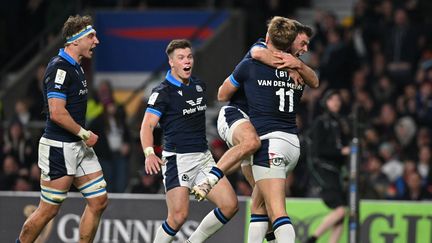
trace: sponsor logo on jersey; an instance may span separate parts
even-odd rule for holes
[[[195,104],[194,100],[188,100],[185,102],[192,106],[200,105],[203,99],[203,97],[199,97],[199,99],[198,97]]]
[[[201,105],[203,98],[204,97],[198,97],[196,101],[192,100],[187,100],[186,103],[193,107],[185,109],[183,109],[183,115],[190,114],[192,114],[198,111],[205,111],[207,108],[206,104],[202,105]]]
[[[63,84],[65,80],[66,75],[66,71],[61,69],[57,69],[55,80],[55,83],[63,85]]]
[[[177,91],[177,93],[181,96],[183,96],[183,94],[181,90]]]
[[[287,77],[289,78],[288,72],[283,70],[280,70],[276,69],[275,72],[275,76],[279,79],[283,78],[287,78]]]

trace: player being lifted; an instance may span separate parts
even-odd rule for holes
[[[248,108],[248,103],[245,96],[244,86],[239,86],[237,91],[233,95],[230,93],[233,86],[232,80],[228,77],[219,89],[218,97],[219,101],[231,101],[227,106],[222,107],[218,119],[218,130],[220,135],[231,147],[218,162],[217,168],[213,168],[208,180],[194,187],[194,192],[197,198],[201,200],[205,197],[206,193],[217,183],[217,175],[222,178],[223,172],[231,171],[239,165],[239,161],[243,159],[242,166],[242,171],[253,188],[254,180],[251,174],[250,157],[260,146],[260,141],[255,129],[247,116]],[[297,58],[308,51],[309,40],[312,35],[312,29],[296,21],[278,17],[274,17],[269,23],[269,29],[279,23],[285,23],[287,37],[282,37],[290,44],[287,53],[269,50],[265,42],[260,41],[253,45],[245,59],[252,57],[276,68],[283,69],[288,67],[290,79],[296,85],[305,83],[309,86],[314,88],[318,86],[319,82],[315,72]],[[251,207],[251,222],[249,230],[249,242],[260,242],[261,235],[266,232],[268,219],[265,209],[260,202],[263,200],[253,200]],[[255,198],[257,193],[253,193],[252,197]],[[296,26],[293,30],[291,22]],[[292,32],[292,34],[287,34],[287,32]]]

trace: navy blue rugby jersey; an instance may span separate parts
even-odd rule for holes
[[[239,88],[233,96],[232,96],[228,105],[231,106],[237,107],[246,113],[248,113],[248,106],[246,97],[243,86],[238,87]],[[253,44],[242,60],[249,59],[247,58],[252,58],[251,53],[252,48],[256,47],[257,46],[265,48],[267,48],[266,43],[265,44],[264,39],[261,38],[259,39],[258,39],[256,43]],[[232,84],[236,86],[236,82],[232,82],[231,77],[230,79]]]
[[[46,110],[48,111],[48,98],[58,98],[66,100],[66,110],[68,111],[75,122],[76,122],[84,128],[87,105],[87,93],[88,95],[87,83],[83,70],[79,63],[78,63],[61,48],[58,55],[52,58],[48,64],[44,77],[43,90],[44,99]],[[43,137],[64,142],[72,142],[79,141],[80,138],[61,127],[51,120],[48,112],[47,113],[46,128]]]
[[[271,132],[278,131],[297,134],[296,115],[300,100],[303,93],[304,85],[300,85],[296,86],[287,71],[275,69],[260,62],[252,59],[245,59],[237,66],[230,78],[233,83],[237,83],[237,86],[244,86],[247,100],[249,107],[249,115],[252,123],[260,136]]]
[[[187,86],[172,76],[169,70],[164,81],[152,90],[152,94],[149,99],[146,111],[158,115],[160,118],[159,123],[163,129],[164,137],[164,150],[172,152],[181,153],[203,152],[208,149],[206,137],[206,123],[205,112],[207,108],[207,101],[205,96],[206,92],[206,87],[205,83],[195,77],[191,77]]]

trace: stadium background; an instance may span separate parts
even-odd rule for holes
[[[162,195],[125,194],[128,193],[162,194],[161,177],[145,175],[142,170],[144,158],[140,147],[138,134],[146,100],[153,85],[160,81],[167,69],[164,48],[172,38],[188,38],[193,40],[196,61],[193,73],[208,82],[211,106],[207,113],[209,144],[216,161],[226,149],[216,134],[215,121],[220,104],[215,101],[217,87],[233,69],[250,45],[265,34],[265,23],[268,18],[275,15],[291,17],[312,26],[316,33],[312,40],[309,53],[302,59],[319,73],[321,84],[319,90],[305,90],[298,121],[301,132],[303,155],[294,173],[287,179],[288,213],[297,219],[297,229],[300,241],[310,233],[326,209],[317,198],[317,191],[308,171],[308,147],[304,136],[314,119],[321,111],[319,101],[326,88],[338,89],[343,95],[343,114],[351,123],[353,110],[359,110],[360,160],[361,242],[432,242],[432,211],[431,207],[432,181],[431,137],[432,121],[432,53],[431,2],[426,0],[323,0],[297,1],[269,0],[237,1],[115,0],[91,1],[20,0],[0,5],[0,70],[1,150],[0,191],[1,218],[0,222],[1,242],[9,242],[15,238],[23,221],[25,205],[37,203],[38,194],[27,191],[38,191],[37,142],[44,124],[41,112],[40,76],[47,62],[64,42],[58,34],[62,24],[69,15],[87,13],[93,15],[101,44],[97,47],[94,59],[83,63],[91,89],[92,98],[89,102],[88,123],[104,132],[108,105],[114,104],[117,110],[113,115],[125,129],[123,136],[124,153],[111,149],[108,135],[104,146],[100,146],[97,151],[110,185],[109,190],[114,198],[105,215],[104,227],[117,230],[118,242],[129,242],[123,235],[133,234],[133,218],[148,225],[164,218],[165,210]],[[239,173],[229,177],[239,195],[244,196],[241,212],[232,223],[231,232],[222,231],[209,242],[232,242],[227,237],[236,235],[242,238],[247,226],[248,197],[250,190]],[[62,214],[78,213],[83,200],[74,198],[68,201]],[[191,218],[199,217],[211,205],[193,203],[191,207],[200,208]],[[60,216],[48,242],[58,242]],[[114,231],[110,231],[105,242],[115,242]],[[160,215],[145,214],[157,205]],[[65,235],[73,242],[73,230]],[[129,211],[123,213],[123,207],[130,204]],[[160,132],[156,131],[155,136],[160,142]],[[145,238],[139,238],[138,242],[146,242]],[[137,232],[135,237],[144,237]],[[346,235],[340,241],[346,242]]]

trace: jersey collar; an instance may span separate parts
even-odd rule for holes
[[[175,78],[173,75],[172,77],[171,70],[168,70],[168,71],[165,78],[166,78],[167,81],[172,84],[178,87],[184,86],[184,83],[183,83]],[[189,79],[189,83],[191,80],[192,79]]]
[[[75,66],[76,64],[77,66],[77,62],[68,54],[64,51],[64,48],[61,48],[59,51],[58,55],[65,59],[66,60],[71,64]]]

